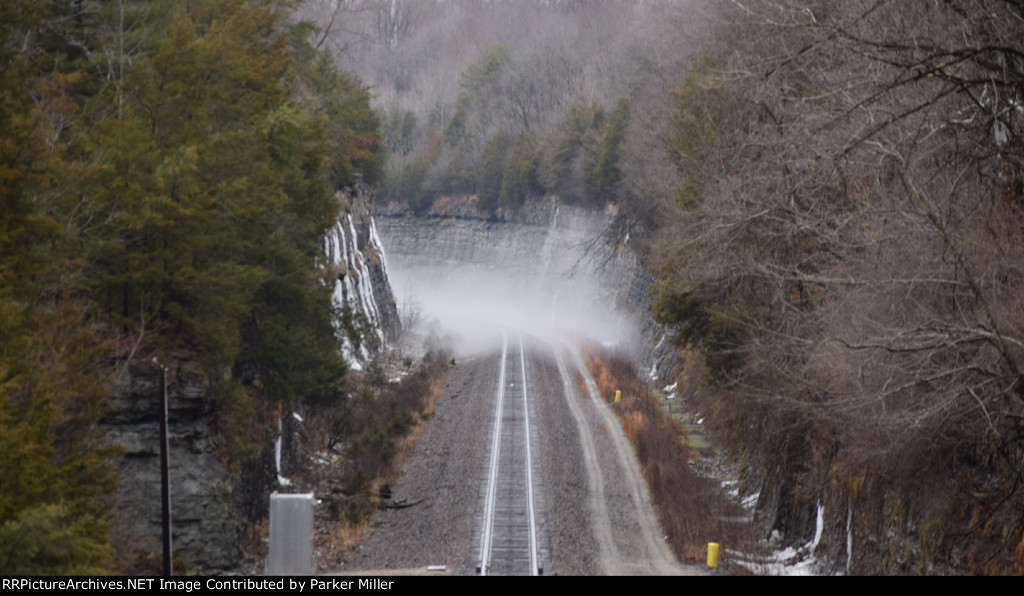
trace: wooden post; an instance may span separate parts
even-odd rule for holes
[[[169,451],[168,414],[169,410],[166,377],[167,368],[157,359],[153,359],[159,368],[160,400],[161,407],[160,424],[160,460],[162,516],[163,552],[163,576],[173,576],[172,557],[171,512],[169,478]]]

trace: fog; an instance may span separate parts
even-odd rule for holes
[[[503,331],[520,331],[549,341],[568,338],[581,338],[605,344],[631,345],[635,340],[636,331],[628,314],[616,312],[613,288],[602,286],[588,260],[584,259],[574,271],[567,262],[579,260],[579,255],[562,254],[533,268],[516,262],[477,264],[452,262],[444,265],[408,266],[399,255],[389,255],[389,273],[404,324],[408,329],[401,349],[407,354],[418,358],[441,347],[460,357],[492,349]]]
[[[702,44],[712,35],[716,3],[699,0],[658,0],[607,2],[576,0],[527,0],[512,2],[477,0],[313,0],[304,4],[302,15],[322,26],[319,42],[367,86],[381,120],[381,136],[389,152],[375,200],[380,204],[401,204],[422,216],[436,203],[475,197],[485,213],[514,212],[546,197],[556,197],[561,205],[588,208],[599,214],[611,203],[649,227],[660,205],[674,202],[678,171],[661,141],[672,114],[671,91],[681,85]],[[509,327],[546,337],[571,335],[632,349],[637,337],[633,316],[617,312],[618,292],[587,263],[573,269],[583,249],[571,243],[550,244],[542,234],[511,241],[506,237],[468,238],[472,254],[454,254],[465,247],[432,245],[412,231],[414,242],[381,232],[389,260],[389,274],[404,325],[412,328],[400,349],[416,357],[450,342],[457,354],[478,351]],[[613,131],[609,123],[620,105],[629,105],[623,130]]]

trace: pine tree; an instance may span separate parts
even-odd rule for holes
[[[110,357],[131,358],[133,352],[113,345],[129,336],[133,345],[205,363],[234,457],[250,455],[254,437],[246,433],[256,413],[296,400],[329,405],[339,400],[346,367],[333,333],[334,312],[328,285],[321,280],[321,235],[338,217],[334,188],[378,179],[383,148],[367,90],[308,44],[306,26],[289,26],[284,18],[292,2],[231,0],[79,3],[43,3],[14,0],[0,10],[0,216],[0,568],[10,573],[99,573],[111,562],[98,495],[112,487],[112,473],[95,428],[106,398]],[[260,383],[238,371],[255,370]]]
[[[28,2],[11,2],[0,8],[0,56],[6,67],[0,75],[0,337],[0,568],[9,574],[100,573],[109,563],[106,530],[96,496],[111,486],[113,475],[94,433],[104,393],[98,365],[106,348],[96,323],[87,316],[87,297],[76,282],[79,259],[72,251],[76,198],[68,185],[84,173],[66,155],[69,132],[77,117],[76,87],[82,76],[60,58],[45,65],[48,50],[62,45],[61,37],[41,39],[40,30],[58,30],[61,14],[55,7]]]
[[[538,179],[547,192],[558,195],[565,199],[579,201],[583,199],[582,192],[592,168],[583,163],[584,159],[589,157],[590,162],[596,162],[595,139],[599,139],[596,132],[604,125],[604,113],[600,107],[592,104],[574,104],[560,124],[545,136],[542,142],[541,156],[538,168]]]
[[[532,135],[523,131],[519,136],[508,158],[500,189],[498,203],[502,208],[517,209],[523,205],[527,198],[540,194],[542,190],[537,180],[537,172],[538,156],[536,143]]]
[[[499,131],[489,141],[481,157],[476,174],[476,188],[478,196],[479,207],[493,214],[497,210],[505,166],[506,159],[512,145],[512,136],[504,131]]]
[[[620,163],[621,157],[620,148],[623,142],[629,118],[630,101],[624,97],[618,100],[616,107],[610,114],[602,140],[601,152],[596,164],[594,175],[598,196],[605,201],[613,201],[616,197],[616,192],[623,176]]]

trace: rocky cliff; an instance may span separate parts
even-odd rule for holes
[[[343,208],[338,220],[324,236],[324,250],[327,256],[327,266],[333,277],[335,306],[358,319],[361,333],[353,334],[351,328],[346,328],[342,321],[338,321],[338,332],[343,351],[354,367],[358,368],[376,353],[382,351],[397,339],[401,329],[396,303],[388,277],[387,258],[379,237],[371,210],[371,198],[368,190],[360,188],[345,194],[338,194]]]
[[[235,489],[238,479],[216,455],[218,441],[211,429],[214,400],[206,374],[196,362],[177,360],[170,363],[167,378],[169,409],[170,476],[173,542],[177,571],[204,569],[229,569],[238,565],[241,557],[242,519]],[[159,368],[151,359],[121,362],[121,372],[113,377],[111,411],[104,421],[108,442],[124,450],[118,465],[119,477],[111,514],[111,541],[125,557],[139,559],[120,563],[142,571],[158,570],[161,550],[161,494],[159,436],[160,399]]]
[[[226,465],[224,441],[217,426],[223,398],[198,362],[182,358],[166,357],[169,410],[170,475],[172,510],[172,529],[176,572],[236,569],[241,564],[246,520],[257,520],[265,515],[270,491],[280,488],[281,479],[288,475],[288,446],[297,417],[262,411],[251,422],[251,433],[259,436],[257,453],[243,462]],[[102,421],[110,444],[121,449],[118,485],[111,502],[111,540],[122,554],[121,568],[130,572],[151,572],[159,570],[161,548],[161,517],[159,443],[159,368],[150,356],[117,359],[111,381],[110,411]],[[324,235],[326,280],[334,286],[334,303],[349,321],[335,321],[340,349],[352,368],[357,369],[396,339],[400,329],[396,305],[388,280],[386,260],[370,209],[370,194],[365,188],[337,195],[341,208],[338,220]],[[275,452],[283,444],[285,453]]]
[[[465,205],[432,211],[428,216],[416,217],[393,204],[377,211],[377,230],[391,260],[391,279],[406,311],[420,310],[419,317],[434,318],[470,344],[477,333],[487,333],[493,326],[514,326],[540,334],[556,332],[616,345],[632,356],[640,369],[664,378],[672,364],[671,352],[662,340],[663,330],[650,319],[650,289],[654,279],[628,246],[628,237],[610,241],[606,232],[613,215],[562,205],[552,197],[517,212],[488,217]]]

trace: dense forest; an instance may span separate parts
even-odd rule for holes
[[[106,542],[102,494],[113,488],[112,450],[100,447],[96,422],[104,412],[108,380],[122,374],[131,361],[155,358],[199,361],[210,381],[225,460],[239,461],[254,449],[253,414],[297,401],[329,405],[341,397],[347,364],[339,354],[330,284],[323,282],[321,237],[337,216],[336,188],[377,181],[383,150],[367,90],[311,44],[313,28],[293,18],[294,3],[283,1],[202,0],[190,2],[135,0],[43,2],[18,0],[0,6],[0,412],[0,568],[5,574],[96,573],[110,568],[113,550]]]
[[[655,315],[678,330],[679,347],[697,355],[707,386],[699,400],[744,449],[752,467],[770,471],[755,481],[772,528],[793,536],[821,505],[834,514],[833,569],[896,573],[1021,573],[1024,569],[1024,376],[1024,253],[1024,36],[1024,4],[998,0],[952,0],[941,2],[735,2],[722,17],[729,24],[673,94],[675,109],[667,143],[683,177],[671,216],[661,228],[660,285]],[[911,539],[889,541],[884,537],[901,534]],[[851,553],[844,534],[857,539]]]
[[[380,198],[407,204],[417,212],[470,199],[478,210],[492,215],[513,212],[542,197],[556,195],[565,203],[600,209],[609,204],[640,201],[646,194],[642,173],[650,165],[639,163],[649,157],[670,168],[648,121],[667,117],[670,84],[665,72],[684,73],[693,51],[684,46],[707,31],[708,17],[670,3],[543,1],[510,2],[364,1],[337,2],[320,0],[306,3],[304,14],[322,25],[322,46],[333,48],[346,64],[373,88],[388,154]]]
[[[1024,379],[1024,279],[1021,231],[1024,215],[1024,5],[1014,0],[640,2],[569,1],[463,2],[382,0],[308,3],[305,9],[326,26],[321,39],[373,86],[389,155],[384,195],[421,211],[465,198],[489,213],[516,209],[544,195],[616,214],[609,241],[627,240],[659,274],[653,315],[674,331],[681,362],[678,381],[743,463],[745,491],[758,492],[766,530],[793,544],[810,538],[819,506],[826,511],[825,547],[832,571],[902,573],[1021,573],[1024,569]]]
[[[546,197],[611,213],[607,241],[628,244],[658,276],[653,315],[673,333],[680,358],[675,381],[741,463],[744,491],[759,494],[765,537],[775,532],[789,545],[807,541],[821,507],[827,520],[822,545],[831,572],[1024,574],[1024,55],[1024,4],[1017,0],[655,0],[642,2],[587,0],[10,0],[0,3],[0,530],[0,569],[7,573],[94,573],[112,568],[102,497],[115,483],[110,451],[97,435],[110,381],[134,361],[159,357],[199,361],[214,388],[225,459],[242,460],[255,450],[251,418],[300,400],[330,407],[343,395],[347,366],[337,349],[329,287],[323,282],[321,236],[337,216],[336,190],[363,183],[420,213],[451,203],[467,203],[494,217]]]

